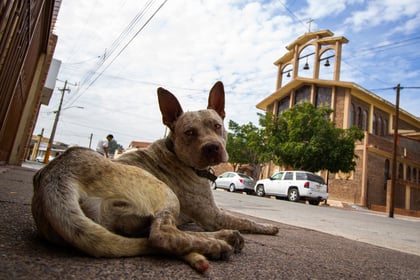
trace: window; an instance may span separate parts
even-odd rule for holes
[[[297,90],[296,89],[295,96],[295,100],[294,104],[296,104],[300,103],[305,102],[305,101],[310,102],[311,98],[310,99],[311,93],[311,87],[307,85],[302,87]]]
[[[377,133],[379,136],[383,136],[383,130],[382,119],[380,116],[377,121]]]
[[[383,135],[388,135],[388,122],[385,118],[383,121]]]
[[[399,179],[403,179],[403,166],[400,162],[398,170],[398,174],[397,178]]]
[[[411,181],[411,168],[409,167],[407,167],[406,172],[406,179],[407,181]]]
[[[316,182],[320,184],[325,184],[325,183],[324,179],[320,176],[313,174],[307,173],[308,180]]]
[[[316,92],[315,108],[326,107],[331,107],[331,103],[332,89],[328,87],[317,87]]]
[[[390,162],[387,158],[385,161],[385,165],[384,172],[385,170],[384,176],[385,174],[385,180],[389,180],[391,178],[390,175]]]
[[[306,180],[307,176],[306,178],[306,173],[301,172],[297,172],[296,175],[296,180]]]
[[[353,103],[352,103],[350,107],[350,127],[353,126],[357,125],[356,124],[356,120],[355,107]]]
[[[377,134],[376,125],[377,121],[376,123],[376,114],[373,115],[372,126],[372,134],[376,135]]]
[[[364,128],[363,127],[362,109],[359,106],[357,109],[357,127],[360,129]]]
[[[368,122],[369,124],[368,117],[368,112],[369,111],[365,110],[363,112],[363,124],[362,129],[365,131],[369,130],[368,129]]]
[[[293,173],[291,172],[286,172],[285,177],[284,175],[284,180],[293,180]]]
[[[278,102],[278,111],[277,109],[278,114],[279,114],[288,109],[289,109],[290,101],[290,96],[291,95],[287,96],[282,99]]]
[[[417,183],[417,172],[416,168],[413,168],[412,181],[412,182]]]
[[[271,177],[273,180],[281,180],[281,179],[283,176],[284,172],[279,172],[275,174]]]

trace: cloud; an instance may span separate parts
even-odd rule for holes
[[[383,23],[392,22],[397,25],[401,25],[401,18],[409,18],[416,17],[420,11],[420,3],[415,0],[403,0],[399,1],[389,0],[374,0],[372,1],[368,1],[368,5],[361,10],[354,11],[351,17],[346,19],[345,23],[353,25],[356,31],[365,28],[369,28],[377,26]]]
[[[80,84],[76,86],[70,85],[72,91],[65,95],[64,107],[83,106],[84,109],[69,108],[65,110],[60,118],[55,140],[87,146],[93,132],[92,145],[111,132],[125,148],[132,141],[152,141],[162,137],[165,131],[157,102],[156,90],[160,85],[174,93],[186,111],[200,109],[206,107],[208,92],[218,79],[225,83],[227,120],[231,119],[239,123],[258,122],[256,104],[274,91],[276,86],[277,70],[273,63],[286,52],[285,47],[307,31],[306,20],[310,17],[315,19],[311,29],[327,28],[350,39],[350,43],[344,46],[343,58],[348,64],[343,63],[342,77],[369,88],[378,84],[375,75],[385,82],[393,81],[387,77],[392,74],[392,66],[385,66],[380,73],[373,66],[378,55],[368,52],[361,56],[357,56],[357,49],[363,47],[368,48],[381,42],[403,40],[392,33],[392,29],[406,32],[418,30],[419,4],[415,1],[387,1],[331,0],[297,1],[245,1],[239,0],[185,1],[168,1],[146,25],[148,20],[164,1],[140,1],[136,0],[114,1],[63,1],[55,30],[59,39],[54,57],[63,61],[58,79]],[[60,94],[55,93],[48,107],[43,105],[34,133],[38,134],[45,127],[45,135],[49,137],[54,115],[45,113],[56,110]],[[413,65],[407,64],[415,53],[410,49],[394,57],[401,62],[400,72],[418,73]],[[383,52],[385,58],[391,52]],[[58,87],[62,87],[64,83],[58,82]]]

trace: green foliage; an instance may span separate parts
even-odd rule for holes
[[[264,151],[264,158],[272,160],[275,164],[289,166],[294,169],[305,170],[315,172],[321,170],[328,170],[332,172],[348,172],[354,169],[356,164],[354,159],[358,157],[354,154],[355,141],[363,139],[363,132],[354,127],[347,129],[336,128],[334,123],[330,121],[329,116],[333,111],[328,108],[316,108],[309,102],[298,104],[282,113],[277,117],[270,114],[260,115],[260,124],[262,127],[262,134],[265,140]]]
[[[226,146],[229,157],[229,162],[233,164],[259,164],[260,161],[259,156],[259,151],[262,144],[262,139],[260,135],[260,129],[251,123],[240,125],[230,119],[229,124],[229,128],[232,132],[228,134],[227,146]]]
[[[111,140],[108,144],[108,151],[110,154],[114,154],[116,151],[117,150],[122,151],[124,150],[123,146],[116,142],[116,140]]]
[[[329,117],[333,110],[326,108],[316,108],[308,102],[295,105],[278,116],[270,114],[259,114],[261,129],[251,123],[241,125],[229,120],[229,128],[232,132],[228,133],[227,150],[230,157],[229,161],[235,165],[242,164],[252,164],[258,171],[262,163],[272,161],[278,165],[289,166],[295,169],[316,172],[320,170],[328,170],[334,173],[339,171],[348,172],[355,169],[357,156],[354,152],[356,140],[363,140],[364,134],[360,129],[353,127],[346,129],[336,128],[334,124]]]

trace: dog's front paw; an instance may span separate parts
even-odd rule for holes
[[[217,233],[216,238],[221,239],[225,241],[230,245],[233,247],[234,253],[240,253],[244,246],[244,240],[242,236],[239,231],[235,230],[221,230]]]
[[[275,226],[269,225],[267,230],[267,234],[271,235],[275,235],[279,232],[279,228]]]
[[[210,258],[208,259],[219,260],[228,260],[229,258],[235,251],[233,247],[223,240],[221,240],[215,239],[219,242],[218,246],[213,246],[208,254],[205,254]]]

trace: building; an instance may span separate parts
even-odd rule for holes
[[[134,141],[130,141],[132,142],[129,145],[128,150],[135,149],[143,149],[148,147],[151,143],[149,142]]]
[[[46,153],[49,140],[49,138],[46,138],[41,135],[35,136],[33,135],[31,139],[30,146],[29,144],[27,155],[25,158],[27,160],[44,162],[44,160]],[[70,145],[56,141],[54,141],[52,145],[50,155],[51,159],[56,157],[61,154],[70,147],[68,146]]]
[[[45,84],[50,67],[57,40],[57,36],[53,34],[54,26],[62,0],[24,0],[7,0],[0,3],[0,101],[0,163],[20,165],[25,158],[41,103],[49,100],[52,90],[44,89]]]
[[[355,171],[349,174],[322,174],[328,179],[330,198],[385,211],[390,182],[396,107],[386,100],[354,83],[340,80],[340,73],[342,46],[349,41],[343,36],[336,37],[328,30],[306,33],[285,48],[289,51],[274,63],[278,70],[276,91],[257,104],[257,108],[277,114],[302,101],[308,101],[317,106],[329,106],[335,111],[331,117],[339,128],[348,128],[354,125],[365,131],[365,137],[360,143],[356,143],[357,165]],[[395,209],[396,213],[414,214],[420,216],[420,119],[404,110],[399,110],[398,126],[397,171],[397,184],[395,192]],[[264,175],[269,176],[277,167],[270,165],[265,171]],[[333,70],[329,77],[326,71],[331,66]]]

